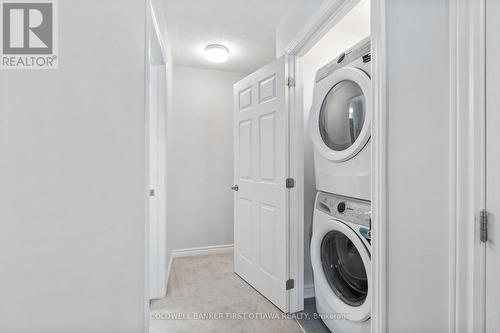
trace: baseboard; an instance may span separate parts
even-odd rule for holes
[[[171,269],[172,263],[174,258],[188,257],[191,256],[206,255],[228,253],[234,252],[234,244],[228,244],[226,245],[211,246],[203,247],[193,248],[172,250],[169,261],[167,269],[167,273],[166,277],[167,281],[167,293],[168,291],[168,285]]]
[[[182,249],[173,250],[171,256],[173,258],[185,257],[203,255],[220,254],[233,252],[234,248],[234,244],[228,244],[226,245],[222,245],[202,247]]]
[[[312,298],[315,297],[314,285],[312,284],[310,285],[305,285],[304,288],[304,299]]]
[[[173,260],[173,256],[171,253],[169,260],[167,268],[166,277],[166,293],[168,294],[169,283],[170,279],[170,273]]]

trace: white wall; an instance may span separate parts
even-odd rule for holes
[[[313,156],[313,145],[310,137],[308,120],[313,98],[313,90],[316,71],[364,38],[369,36],[370,32],[370,0],[362,0],[306,53],[301,59],[302,67],[305,134],[304,135],[304,186],[305,190],[304,201],[304,222],[305,242],[304,246],[305,252],[304,257],[305,261],[304,270],[304,283],[307,288],[313,285],[313,279],[309,248],[309,243],[316,190],[315,186]]]
[[[142,332],[145,324],[145,215],[146,209],[144,75],[145,11],[144,1],[120,0],[59,1],[59,70],[0,71],[0,331],[13,333],[66,332]]]
[[[169,117],[168,132],[169,141],[168,164],[168,242],[172,245],[172,249],[178,249],[229,244],[233,244],[233,193],[230,188],[233,184],[233,125],[232,121],[233,103],[233,84],[245,76],[241,73],[226,72],[174,66],[173,108]]]
[[[387,0],[386,5],[387,41],[388,155],[388,310],[388,332],[448,332],[449,242],[449,201],[454,194],[449,192],[449,75],[448,0],[418,1]]]

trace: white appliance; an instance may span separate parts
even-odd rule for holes
[[[310,131],[314,147],[314,160],[316,184],[317,190],[371,201],[371,146],[369,141],[371,134],[371,64],[370,41],[368,37],[317,71],[312,104],[309,121]]]
[[[317,311],[330,330],[336,333],[359,333],[370,332],[371,298],[370,271],[371,250],[370,239],[371,217],[371,207],[370,202],[322,192],[318,192],[316,197],[311,244],[311,259],[314,275],[315,292]]]

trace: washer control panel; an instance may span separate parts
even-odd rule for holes
[[[345,197],[323,192],[319,192],[317,198],[316,209],[317,209],[335,218],[364,226],[370,228],[371,226],[371,203],[367,201]]]

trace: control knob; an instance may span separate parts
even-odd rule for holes
[[[340,202],[337,206],[337,210],[339,213],[343,213],[345,211],[346,207],[346,206],[345,202]]]

